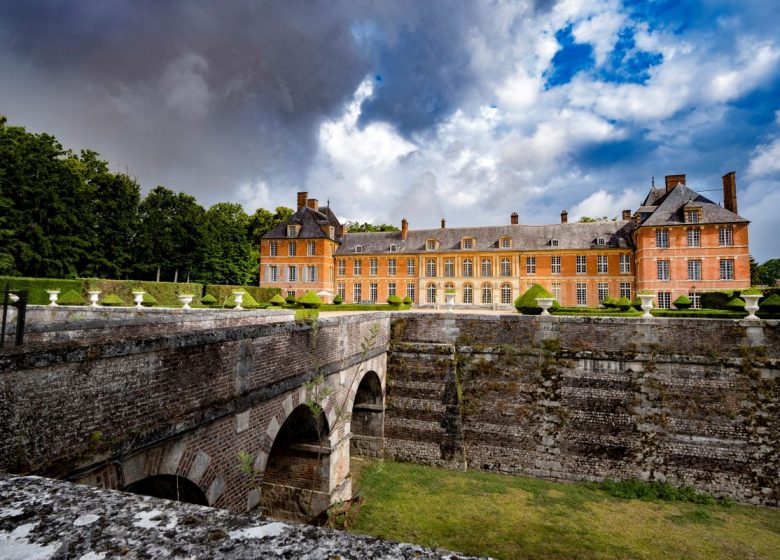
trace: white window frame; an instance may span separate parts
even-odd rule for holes
[[[275,257],[278,256],[278,245],[276,241],[271,241],[269,245],[269,256]]]
[[[695,280],[700,281],[702,278],[702,261],[699,259],[692,259],[687,261],[688,280]]]
[[[577,306],[587,306],[587,282],[576,282],[576,296]]]
[[[395,258],[389,258],[388,261],[388,275],[391,276],[395,276],[397,273],[397,262]]]
[[[415,275],[415,259],[413,258],[408,258],[406,263],[407,275],[411,276]]]
[[[276,265],[269,265],[268,269],[268,273],[269,279],[268,277],[267,281],[272,282],[278,282],[279,280],[279,273],[278,266]]]
[[[551,285],[551,292],[555,300],[560,304],[562,297],[562,286],[560,282],[553,282]]]
[[[619,261],[620,273],[631,273],[631,255],[625,253],[619,255]]]
[[[482,277],[492,277],[492,259],[486,257],[481,259],[481,272]]]
[[[608,273],[608,255],[597,255],[597,273],[604,274]]]
[[[587,274],[587,257],[584,255],[576,255],[576,274]]]
[[[631,282],[620,282],[620,297],[622,298],[624,297],[630,300],[632,299],[631,294],[632,296],[631,289]]]
[[[376,276],[378,273],[378,259],[375,257],[373,257],[369,259],[369,275],[372,276]]]
[[[369,299],[374,303],[376,303],[378,299],[378,283],[374,282],[373,282],[369,284]]]
[[[397,287],[395,282],[389,282],[388,285],[388,297],[396,295],[396,291]]]
[[[362,284],[360,283],[355,283],[353,286],[353,303],[359,303],[362,299]]]
[[[511,276],[511,261],[508,257],[501,258],[500,266],[500,270],[501,274],[499,275],[506,277]]]
[[[288,265],[288,281],[291,282],[297,282],[297,276],[298,278],[297,270],[297,266],[293,265]]]
[[[493,287],[489,284],[483,284],[480,289],[481,293],[481,304],[493,304]]]
[[[436,286],[433,282],[426,285],[426,303],[436,303]]]
[[[337,294],[342,297],[341,298],[343,302],[346,298],[345,283],[341,282],[337,284]]]
[[[454,259],[450,258],[446,258],[444,262],[444,277],[453,277],[456,275],[454,274],[455,268],[455,263]]]
[[[721,259],[719,263],[720,277],[721,280],[734,280],[735,276],[734,259]]]
[[[473,286],[470,282],[463,285],[463,304],[473,304]]]
[[[503,283],[500,287],[500,294],[502,304],[512,304],[512,289],[510,283]]]
[[[295,241],[291,241],[289,242],[288,243],[288,256],[296,256],[297,254],[297,244]]]
[[[719,230],[719,246],[734,246],[733,237],[733,227],[720,227]]]
[[[436,259],[431,258],[426,260],[426,277],[433,278],[437,277],[437,266]]]
[[[473,261],[470,257],[462,260],[462,277],[473,277]]]
[[[471,238],[463,238],[461,242],[461,249],[464,250],[469,250],[473,249],[473,244],[474,246],[473,239]]]
[[[526,256],[526,274],[531,275],[536,274],[536,256]]]
[[[358,276],[362,275],[362,259],[354,259],[353,264],[353,274],[354,276]]]
[[[597,287],[598,300],[600,304],[609,297],[609,282],[598,282]]]
[[[669,231],[664,229],[656,230],[656,248],[669,248]]]
[[[363,253],[363,246],[361,245],[356,245],[354,249],[354,252],[357,253]]]
[[[560,274],[561,272],[561,256],[551,256],[551,273],[554,274]]]
[[[701,231],[696,228],[691,228],[687,230],[687,247],[701,247]]]
[[[657,299],[656,299],[659,309],[671,309],[671,292],[665,291],[659,292],[657,294]]]
[[[340,276],[345,276],[346,274],[346,259],[338,259],[337,262],[337,275]]]
[[[315,256],[316,250],[316,242],[314,241],[308,241],[307,244],[307,256]]]
[[[670,281],[670,261],[668,260],[662,259],[657,261],[657,281]]]
[[[406,285],[406,297],[410,298],[413,302],[415,298],[415,284],[410,282],[409,281]]]

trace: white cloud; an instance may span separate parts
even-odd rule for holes
[[[616,218],[620,220],[622,209],[635,209],[637,202],[642,193],[632,189],[625,189],[618,194],[611,193],[603,189],[599,189],[583,200],[574,206],[570,212],[570,218],[575,221],[584,216],[599,218],[606,217],[609,219]]]
[[[752,155],[747,172],[748,176],[753,177],[760,177],[770,175],[776,173],[780,173],[780,138],[775,138],[772,142],[757,146]]]
[[[211,97],[209,86],[203,74],[208,70],[208,64],[205,58],[194,53],[187,53],[173,60],[166,68],[160,82],[160,87],[164,97],[166,106],[178,111],[184,115],[199,118],[204,116],[208,113]]]
[[[594,57],[597,65],[600,66],[605,63],[617,40],[618,33],[625,23],[625,17],[620,13],[613,11],[606,11],[578,23],[573,28],[572,33],[577,43],[590,43],[593,47]]]

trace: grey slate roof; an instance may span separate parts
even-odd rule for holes
[[[512,239],[512,250],[576,249],[587,249],[598,247],[597,240],[600,236],[606,239],[605,247],[629,247],[630,233],[635,227],[631,221],[606,221],[590,223],[574,223],[543,225],[516,225],[409,230],[406,241],[401,241],[401,232],[346,233],[341,246],[336,252],[337,256],[355,254],[356,245],[362,246],[362,253],[371,254],[386,253],[391,254],[390,244],[397,245],[397,253],[430,253],[460,250],[461,239],[465,237],[475,238],[474,248],[462,251],[465,253],[495,250],[500,251],[499,238],[508,237]],[[426,251],[425,246],[428,239],[436,239],[440,246],[434,251]],[[558,239],[558,247],[551,247],[551,239]]]
[[[262,236],[262,239],[287,239],[287,225],[301,225],[298,238],[328,238],[327,233],[323,231],[322,226],[334,226],[338,235],[340,223],[335,215],[329,207],[321,207],[316,211],[311,208],[305,206],[298,209],[289,220],[277,226]]]
[[[659,198],[648,209],[645,205],[639,210],[643,219],[641,226],[654,226],[681,225],[686,223],[684,212],[686,207],[698,207],[702,210],[699,222],[704,224],[723,223],[745,223],[749,221],[715,203],[702,195],[679,183],[673,189]],[[647,210],[652,211],[645,217]]]

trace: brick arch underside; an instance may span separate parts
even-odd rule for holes
[[[368,370],[362,376],[355,388],[351,401],[352,405],[350,412],[351,430],[350,451],[351,455],[381,458],[384,453],[384,413],[385,391],[385,377],[373,370]]]

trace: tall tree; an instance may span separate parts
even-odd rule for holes
[[[758,273],[759,283],[765,285],[774,286],[777,279],[780,279],[780,258],[773,259],[770,259],[758,266]]]
[[[294,212],[291,208],[280,206],[276,208],[274,213],[262,208],[257,209],[250,218],[248,227],[250,237],[255,247],[259,247],[260,239],[263,235],[275,227],[279,224],[284,222],[292,216]]]
[[[363,223],[348,221],[345,226],[349,232],[396,232],[400,230],[396,226],[388,224],[380,224],[376,225],[366,222]]]
[[[250,218],[239,204],[231,203],[219,203],[210,207],[205,213],[202,228],[203,243],[201,271],[201,279],[210,283],[227,284],[248,284],[257,274],[257,252],[253,250],[253,244],[248,232]]]

